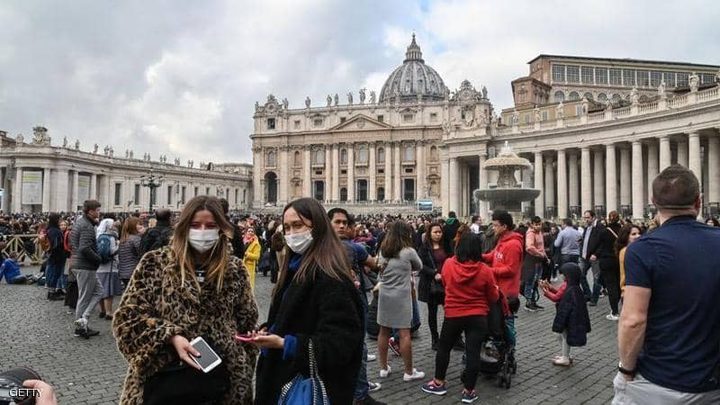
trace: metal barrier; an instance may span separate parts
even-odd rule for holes
[[[42,262],[43,251],[40,246],[38,236],[37,234],[30,234],[26,235],[9,235],[5,237],[4,246],[0,251],[3,259],[8,257],[12,253],[17,253],[17,262],[21,264],[28,260],[29,260],[32,265],[36,265]],[[28,251],[29,246],[32,246],[32,252]]]

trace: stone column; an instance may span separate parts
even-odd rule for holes
[[[717,133],[709,135],[708,139],[708,186],[707,195],[708,195],[707,202],[716,203],[720,202],[720,134]]]
[[[355,178],[354,147],[354,143],[349,143],[347,147],[347,154],[348,158],[347,165],[347,190],[348,202],[352,203],[356,201],[355,188]]]
[[[483,150],[479,155],[479,189],[487,189],[488,185],[488,172],[483,167],[483,166],[487,159],[487,153]],[[478,210],[478,215],[481,216],[486,224],[489,223],[489,218],[487,216],[489,209],[487,201],[479,201]]]
[[[620,205],[631,205],[631,193],[632,189],[631,176],[631,170],[630,149],[626,147],[622,147],[620,150]]]
[[[686,139],[686,135],[682,134],[682,139],[677,142],[677,163],[684,166],[684,167],[688,167],[689,162],[688,151],[688,143]]]
[[[312,191],[312,181],[311,154],[311,146],[306,146],[303,150],[304,161],[303,164],[303,191],[304,197],[314,197]]]
[[[440,199],[442,206],[442,216],[446,218],[450,210],[449,206],[450,206],[449,180],[450,174],[450,161],[447,155],[447,148],[443,146],[440,150],[441,171],[440,190]]]
[[[99,201],[98,190],[97,182],[98,180],[97,174],[94,173],[90,175],[90,179],[89,190],[90,199],[94,199]]]
[[[695,131],[688,134],[688,143],[689,147],[688,151],[689,159],[689,163],[688,167],[696,176],[701,186],[703,184],[702,179],[702,169],[701,152],[699,132]]]
[[[604,152],[601,148],[594,151],[594,166],[593,189],[594,191],[593,196],[594,206],[602,205],[605,206],[605,177]]]
[[[639,141],[632,141],[632,211],[633,219],[643,219],[644,215],[644,190],[643,155],[642,143]]]
[[[368,200],[372,202],[377,201],[377,178],[376,155],[376,147],[374,142],[370,142],[368,146],[369,171],[368,190]]]
[[[16,174],[12,192],[12,211],[17,213],[22,211],[22,176],[23,168],[16,167]]]
[[[289,201],[290,193],[290,180],[289,176],[290,172],[290,163],[288,160],[289,147],[285,146],[280,146],[279,161],[277,166],[278,180],[278,206],[283,206]]]
[[[0,168],[0,172],[2,176],[0,183],[0,185],[4,190],[2,197],[2,200],[0,205],[0,209],[5,213],[11,212],[11,207],[8,206],[9,202],[9,188],[10,182],[8,179],[8,168],[6,167],[4,168]]]
[[[542,152],[534,152],[534,188],[542,191],[535,200],[535,215],[540,217],[544,217],[545,210],[544,201],[546,191],[544,188],[544,183],[543,160]]]
[[[332,167],[333,165],[332,174],[332,201],[335,202],[339,201],[339,188],[340,190],[339,181],[340,168],[339,163],[339,145],[335,143],[332,147]]]
[[[566,150],[562,149],[557,152],[558,156],[557,167],[557,208],[558,218],[563,219],[568,217],[568,193],[567,170]]]
[[[568,166],[569,167],[568,174],[569,191],[568,196],[569,206],[580,206],[580,193],[579,176],[577,154],[575,151],[569,153]]]
[[[459,207],[460,198],[459,185],[459,179],[460,175],[459,164],[458,158],[452,157],[449,161],[449,175],[447,179],[449,188],[449,204],[448,211],[458,211]],[[445,181],[446,179],[442,179]]]
[[[68,204],[69,175],[68,170],[64,169],[60,169],[56,171],[56,175],[54,191],[53,195],[54,201],[54,209],[59,212],[74,212]]]
[[[607,212],[616,211],[618,210],[617,201],[617,169],[615,145],[609,143],[606,147],[606,157],[605,161],[606,179],[606,197],[605,202]]]
[[[392,143],[387,142],[384,144],[385,162],[385,173],[384,184],[385,196],[384,200],[387,202],[393,201],[392,171],[392,160],[393,156],[392,147]]]
[[[78,190],[79,192],[79,173],[76,169],[74,172],[73,170],[72,185],[72,190],[71,207],[72,211],[78,211],[78,205],[84,203],[79,201]]]
[[[553,166],[553,159],[551,156],[546,159],[545,164],[545,207],[554,206],[556,201],[555,194],[555,174]],[[541,217],[546,217],[546,215],[542,215]]]
[[[658,145],[654,143],[651,139],[650,142],[647,149],[648,149],[647,180],[647,190],[646,199],[648,204],[652,203],[651,199],[652,197],[652,183],[654,179],[659,173],[658,149]]]
[[[332,166],[333,162],[332,149],[330,145],[325,145],[325,163],[324,167],[325,173],[324,198],[326,203],[332,200],[331,191],[333,188],[333,171],[338,169]]]
[[[50,180],[51,174],[51,169],[45,168],[43,171],[42,199],[42,212],[51,212],[50,204],[51,206],[51,178]]]
[[[416,194],[415,199],[417,200],[422,199],[427,197],[426,183],[425,174],[425,141],[416,141]]]
[[[591,210],[593,209],[592,198],[592,184],[591,161],[590,151],[589,147],[582,147],[581,152],[581,211]]]
[[[671,164],[671,149],[670,140],[669,136],[665,135],[659,139],[659,170],[661,171],[670,166]]]
[[[402,193],[401,176],[401,166],[402,168],[401,151],[402,145],[400,142],[396,142],[394,149],[394,159],[395,163],[394,170],[394,200],[400,203],[403,199]]]
[[[265,202],[264,197],[263,177],[264,173],[263,169],[264,165],[264,161],[261,147],[253,147],[253,201],[252,206],[257,209],[262,208]],[[198,193],[202,195],[204,193],[200,192]]]
[[[98,184],[101,184],[100,193],[100,201],[103,207],[110,207],[113,202],[114,196],[111,196],[111,183],[109,175],[103,175],[101,179],[102,181]]]

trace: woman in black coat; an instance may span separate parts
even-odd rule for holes
[[[275,288],[267,322],[259,330],[252,333],[252,341],[263,349],[257,367],[255,404],[277,404],[282,387],[289,382],[299,373],[309,376],[309,345],[311,341],[319,374],[325,385],[331,404],[351,404],[359,370],[361,365],[363,337],[363,310],[358,289],[354,286],[343,246],[335,234],[322,206],[315,199],[303,198],[292,202],[285,207],[283,215],[283,229],[288,247],[282,265],[278,282]]]
[[[429,225],[426,230],[425,236],[425,240],[420,247],[418,253],[421,259],[423,266],[419,273],[418,294],[418,299],[428,305],[428,324],[430,329],[432,342],[432,349],[436,351],[437,343],[439,337],[437,323],[437,317],[438,307],[444,303],[444,293],[442,293],[441,282],[437,280],[435,289],[432,288],[433,282],[440,275],[445,259],[451,256],[446,250],[443,241],[443,228],[441,224],[436,222]]]

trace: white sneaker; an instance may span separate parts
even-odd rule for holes
[[[619,316],[611,313],[611,314],[606,315],[606,319],[612,321],[617,321],[619,320]]]
[[[367,354],[367,360],[368,362],[376,360],[377,356],[373,354]]]
[[[381,385],[380,383],[372,382],[368,381],[368,392],[375,392],[381,389]]]
[[[413,373],[411,374],[404,373],[403,378],[403,380],[407,382],[415,380],[422,379],[425,377],[425,373],[420,371],[417,371],[417,369],[413,369]]]
[[[84,318],[80,318],[74,321],[74,325],[79,329],[83,328],[83,329],[87,327],[87,320]]]
[[[381,369],[379,370],[379,374],[380,378],[384,378],[388,377],[388,376],[391,371],[391,368],[388,364],[386,369]]]
[[[568,357],[560,356],[552,360],[553,365],[562,366],[566,367],[572,365],[572,362]]]

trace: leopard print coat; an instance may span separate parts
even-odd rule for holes
[[[228,266],[222,290],[218,295],[214,283],[207,282],[200,284],[200,290],[188,279],[182,286],[176,261],[169,247],[146,253],[138,265],[115,313],[113,321],[113,330],[119,350],[128,362],[128,369],[121,398],[121,404],[143,404],[143,387],[146,380],[162,368],[179,360],[175,350],[168,342],[169,337],[179,334],[190,340],[198,336],[211,340],[227,366],[231,385],[222,404],[250,404],[253,400],[253,389],[252,380],[258,351],[254,346],[236,342],[233,337],[236,332],[245,332],[257,328],[258,309],[250,287],[248,276],[240,260],[233,256]]]

